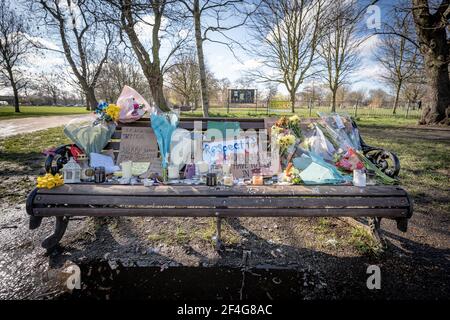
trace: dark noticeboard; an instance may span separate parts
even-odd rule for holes
[[[253,104],[257,101],[255,101],[256,95],[256,89],[230,89],[230,103],[252,104]]]

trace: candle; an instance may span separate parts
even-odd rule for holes
[[[197,164],[198,170],[200,175],[204,175],[208,173],[209,169],[209,166],[207,162],[205,162],[201,161],[203,162],[198,162]]]
[[[178,166],[174,165],[169,165],[168,168],[168,178],[171,179],[179,179],[179,170]]]
[[[233,175],[229,174],[225,174],[227,175],[224,175],[223,180],[223,184],[226,186],[233,186]]]
[[[260,169],[255,169],[253,170],[252,171],[253,174],[252,179],[252,184],[255,185],[263,185],[263,177]]]
[[[252,180],[252,184],[255,185],[263,185],[263,176],[261,175],[253,175]]]
[[[353,185],[359,187],[365,187],[366,185],[366,175],[364,171],[362,170],[354,170],[353,173]]]
[[[132,161],[125,161],[121,163],[122,171],[122,177],[126,179],[130,179],[132,176]]]
[[[222,164],[222,167],[223,175],[226,175],[230,173],[231,168],[231,164],[227,163],[223,163],[225,164]]]

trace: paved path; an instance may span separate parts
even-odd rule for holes
[[[24,118],[20,119],[0,120],[0,138],[4,138],[10,136],[23,133],[27,133],[40,130],[61,126],[66,124],[70,121],[74,119],[81,121],[86,120],[92,118],[91,114],[87,115],[80,114],[76,115],[54,116]]]

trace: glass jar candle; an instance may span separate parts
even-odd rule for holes
[[[364,170],[354,170],[353,173],[353,185],[359,187],[365,187],[366,185],[366,174]]]
[[[173,165],[169,165],[168,168],[168,179],[173,180],[179,179],[179,170],[178,166]]]
[[[121,163],[122,171],[122,177],[126,179],[131,179],[132,175],[132,161],[125,161]]]
[[[222,171],[224,176],[230,174],[231,170],[231,164],[227,163],[223,163],[225,164],[222,164]]]
[[[217,184],[217,175],[214,173],[208,173],[206,176],[206,182],[207,186],[216,186]]]
[[[252,184],[255,185],[263,185],[264,181],[263,180],[263,176],[260,169],[255,169],[253,170],[252,171]]]

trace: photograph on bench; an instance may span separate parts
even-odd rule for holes
[[[343,300],[370,301],[369,310],[385,310],[376,302],[406,300],[447,300],[450,295],[450,129],[450,0],[0,0],[0,257],[0,300],[145,300],[149,318],[161,310],[164,318],[246,318],[303,316],[303,306],[310,305],[316,313],[334,308],[317,308],[316,304],[335,300],[349,312]]]

